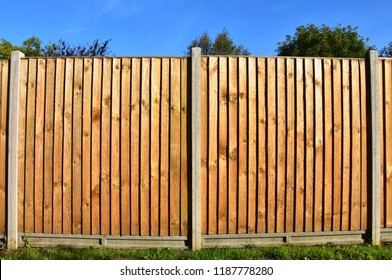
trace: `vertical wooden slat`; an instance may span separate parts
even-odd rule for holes
[[[187,116],[188,108],[187,110],[188,86],[188,75],[187,58],[182,58],[181,61],[181,222],[180,220],[181,229],[180,227],[182,237],[188,235],[188,184],[187,180],[188,176],[187,167],[188,169],[187,160],[187,152],[188,148],[187,143],[187,128],[188,130]]]
[[[169,186],[170,202],[169,206],[170,216],[170,233],[169,231],[170,236],[176,236],[180,235],[180,209],[179,205],[180,201],[180,191],[181,179],[180,175],[181,169],[181,159],[180,161],[181,151],[180,143],[181,135],[181,116],[180,112],[181,100],[181,90],[180,86],[181,80],[180,72],[181,66],[180,59],[172,58],[171,61],[171,71],[170,75],[171,79],[170,88],[170,106],[171,110],[170,117],[170,182]]]
[[[256,233],[256,206],[257,202],[256,189],[257,165],[257,123],[257,93],[256,62],[256,58],[250,57],[248,60],[248,126],[249,124],[248,131],[248,166],[247,170],[248,176],[248,192],[247,196],[248,204],[248,210],[247,233]]]
[[[390,59],[384,59],[384,75],[385,99],[385,146],[384,150],[385,156],[385,187],[384,198],[385,204],[384,208],[385,214],[385,227],[392,227],[392,68]]]
[[[361,133],[361,122],[360,115],[361,117],[360,106],[360,94],[359,73],[359,69],[358,60],[352,60],[351,79],[351,89],[352,119],[351,123],[352,131],[351,129],[352,144],[351,151],[352,149],[351,160],[351,199],[350,222],[350,230],[360,230],[360,223],[361,215],[360,217],[361,184],[360,180],[361,164],[361,145],[360,141]]]
[[[331,72],[332,61],[329,59],[323,59],[324,87],[324,132],[325,137],[324,164],[324,193],[323,197],[324,203],[323,216],[324,214],[323,227],[323,231],[332,231],[333,191],[333,156],[334,152],[333,147],[333,109],[332,84],[332,70]]]
[[[150,231],[150,157],[150,87],[150,64],[151,62],[149,58],[142,58],[141,93],[141,126],[140,161],[140,228],[140,235],[149,235]]]
[[[160,100],[161,76],[160,78],[161,68],[161,60],[156,58],[152,58],[151,81],[151,167],[151,190],[150,194],[151,210],[150,216],[151,230],[151,236],[158,236],[159,224],[159,179],[160,175],[159,170],[159,157],[160,151],[159,144],[159,134]]]
[[[385,186],[385,145],[385,109],[384,105],[385,97],[385,90],[384,85],[385,79],[384,75],[385,59],[382,59],[379,64],[379,94],[380,98],[379,102],[380,110],[380,226],[385,228],[385,194],[384,190]]]
[[[8,107],[7,109],[8,93],[8,61],[2,59],[0,62],[0,234],[4,234],[6,231],[6,214],[7,216],[6,207],[6,168],[7,138],[7,115]]]
[[[53,229],[53,218],[52,220],[53,212],[53,159],[54,145],[53,141],[54,131],[54,117],[55,85],[55,75],[56,59],[48,59],[46,67],[46,85],[45,112],[44,145],[44,226],[43,233],[52,233]]]
[[[131,235],[140,235],[140,226],[139,215],[140,211],[139,198],[139,186],[140,178],[139,174],[140,168],[139,162],[140,140],[140,88],[141,82],[140,83],[141,74],[141,59],[137,58],[132,58],[131,87],[131,154]]]
[[[201,233],[206,235],[207,231],[208,216],[207,201],[208,177],[208,112],[208,57],[202,57],[201,60],[201,209],[201,214],[202,218],[201,227]]]
[[[366,97],[367,99],[366,92],[366,69],[365,60],[361,60],[360,65],[361,97],[361,158],[361,229],[363,230],[367,229],[367,217],[368,210],[367,199],[368,195],[367,176],[367,119],[367,102]]]
[[[217,102],[218,96],[218,61],[216,57],[209,57],[208,89],[209,101],[208,110],[208,184],[208,190],[207,194],[208,200],[208,234],[217,234],[217,218],[216,216],[217,212],[218,180],[217,159],[218,149],[217,145],[218,113],[218,106]]]
[[[82,112],[83,68],[83,58],[75,58],[74,67],[73,94],[73,107],[72,130],[72,234],[81,234],[82,220],[82,158],[81,160],[82,152]]]
[[[286,170],[286,206],[285,229],[286,232],[294,232],[295,228],[294,227],[294,196],[295,162],[295,123],[296,119],[295,112],[295,70],[294,59],[289,58],[286,60],[287,78],[287,94],[286,98],[287,102],[287,134],[287,144],[286,163],[287,161]]]
[[[64,112],[64,122],[63,129],[64,127],[63,140],[63,234],[71,234],[72,228],[72,159],[72,123],[73,113],[72,109],[73,105],[73,86],[74,64],[74,59],[70,58],[67,58],[65,63],[65,79]]]
[[[93,62],[92,58],[84,58],[83,77],[83,85],[82,108],[82,178],[82,234],[91,234],[91,193],[92,189],[91,180],[91,153],[92,149],[91,145],[92,129],[91,123],[92,103],[92,86]]]
[[[266,160],[267,148],[266,144],[267,134],[267,128],[266,124],[267,120],[266,113],[266,87],[266,58],[257,58],[257,123],[258,129],[257,142],[258,146],[257,163],[258,168],[257,189],[257,230],[256,228],[257,233],[266,233],[266,206],[267,184],[267,178],[266,174],[267,166]]]
[[[209,57],[208,92],[209,98],[208,113],[208,133],[209,137],[208,140],[208,191],[207,195],[208,199],[208,234],[217,234],[217,216],[216,218],[217,210],[218,184],[218,164],[217,159],[218,149],[217,145],[218,117],[218,61],[216,57]]]
[[[36,96],[35,119],[35,141],[34,184],[34,232],[39,233],[43,233],[43,200],[44,160],[44,148],[43,146],[44,142],[45,100],[45,77],[46,59],[38,59],[37,70],[37,83]]]
[[[228,233],[233,234],[237,233],[237,196],[238,154],[238,147],[237,136],[238,130],[237,126],[238,118],[238,83],[237,79],[238,63],[238,59],[234,57],[228,57],[228,87],[229,97],[228,114],[229,118],[228,120],[229,124],[228,133],[228,149],[229,155],[228,164],[229,168],[228,179]],[[204,105],[202,101],[201,105],[203,110]]]
[[[277,204],[276,213],[276,232],[284,232],[285,220],[285,208],[286,200],[285,202],[286,182],[286,131],[286,79],[285,58],[278,58],[277,61],[277,177],[276,200]]]
[[[113,62],[111,58],[103,58],[102,90],[101,117],[101,188],[100,198],[101,226],[101,234],[105,235],[110,233],[110,205],[111,201],[110,188],[110,163],[111,153],[110,149],[111,127],[111,107],[112,99],[111,101],[112,89],[112,64]]]
[[[26,130],[27,100],[28,78],[28,67],[29,62],[28,59],[22,59],[20,65],[20,81],[19,104],[19,109],[18,132],[18,232],[25,232],[25,191],[25,152],[26,136],[25,134]]]
[[[160,129],[161,133],[160,142],[160,177],[161,175],[160,184],[160,235],[163,236],[168,236],[169,232],[169,151],[169,124],[170,102],[169,90],[170,72],[170,60],[167,58],[163,58],[161,64],[162,62],[161,78],[162,82],[161,89],[161,120],[160,118],[161,125]]]
[[[321,59],[314,59],[314,67],[315,99],[315,129],[315,160],[315,170],[314,201],[314,231],[322,231],[323,200],[323,190],[324,180],[323,176],[324,172],[323,156],[324,152],[323,126],[324,120],[323,89],[322,64]]]
[[[220,57],[219,60],[219,123],[218,127],[219,131],[219,140],[218,144],[219,158],[219,168],[218,203],[218,233],[221,234],[227,233],[227,222],[228,218],[227,214],[227,200],[228,194],[227,181],[227,153],[228,149],[227,144],[227,103],[228,99],[227,78],[228,69],[227,68],[227,58]]]
[[[351,137],[350,120],[351,116],[350,95],[350,61],[345,59],[342,62],[342,82],[343,98],[342,100],[343,106],[343,169],[342,176],[343,174],[342,183],[342,230],[349,230],[350,202],[350,186],[351,168],[350,164],[351,150]]]
[[[62,191],[63,165],[62,157],[63,153],[63,113],[64,103],[65,63],[65,59],[56,59],[56,71],[55,96],[54,129],[53,168],[53,222],[54,220],[53,229],[53,233],[62,233],[63,215],[63,195]]]
[[[238,115],[238,161],[238,232],[239,234],[243,233],[247,233],[247,188],[248,184],[247,179],[247,167],[248,163],[247,156],[248,139],[247,134],[247,101],[248,97],[247,86],[247,58],[243,57],[239,57],[238,68]]]
[[[123,58],[121,62],[121,137],[120,135],[121,143],[121,151],[120,153],[121,169],[121,235],[130,235],[131,231],[130,216],[131,212],[130,201],[130,155],[131,151],[130,140],[130,121],[131,87],[131,58]]]
[[[267,143],[268,147],[267,154],[267,171],[268,175],[267,184],[268,191],[267,198],[267,232],[270,233],[275,232],[276,228],[275,226],[276,216],[276,206],[275,202],[276,198],[276,156],[277,146],[276,142],[277,122],[276,112],[277,108],[276,103],[276,58],[268,58],[267,61],[268,72],[267,89],[267,135]]]
[[[120,105],[121,101],[120,88],[120,83],[121,59],[117,58],[113,58],[112,73],[112,83],[111,122],[111,169],[110,173],[111,177],[110,182],[111,210],[110,216],[111,220],[111,235],[119,235],[121,231],[120,226],[121,226],[120,215],[121,198],[120,197]]]
[[[333,147],[334,154],[333,161],[334,168],[333,173],[334,178],[333,181],[333,230],[338,232],[341,228],[341,214],[342,182],[342,100],[341,77],[341,61],[337,59],[332,60],[333,66],[333,79],[334,83],[333,88],[333,120],[334,124]]]
[[[305,159],[306,161],[305,154],[306,143],[305,140],[305,102],[304,79],[304,59],[296,58],[296,86],[296,131],[295,129],[296,137],[296,179],[295,186],[296,184],[295,195],[295,232],[303,232],[304,230],[305,223],[304,219],[305,215],[305,208],[304,210],[305,202]]]
[[[34,200],[34,165],[35,161],[34,148],[35,130],[34,132],[35,118],[36,85],[37,69],[37,59],[29,59],[28,74],[27,102],[26,125],[26,143],[25,150],[26,148],[25,163],[25,228],[25,232],[34,232],[35,219]]]
[[[313,231],[314,226],[313,222],[314,196],[314,139],[314,80],[313,58],[306,58],[304,62],[305,64],[305,111],[306,109],[305,117],[305,121],[306,125],[305,129],[306,141],[306,149],[305,151],[306,159],[305,170],[306,168],[305,187],[305,231],[309,232]]]
[[[92,188],[91,201],[91,234],[101,234],[101,212],[100,214],[101,203],[100,199],[101,193],[101,186],[100,182],[101,172],[100,168],[101,158],[101,116],[102,72],[102,58],[93,58],[93,73],[92,96],[92,130],[91,141],[92,145],[91,156],[91,184]]]

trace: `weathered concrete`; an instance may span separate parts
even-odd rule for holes
[[[200,107],[201,79],[201,48],[192,48],[192,97],[191,101],[192,107],[191,111],[192,119],[191,127],[192,135],[192,157],[191,161],[192,169],[192,221],[192,250],[197,250],[201,249],[201,178],[200,180],[201,172],[201,128],[200,124],[201,120]]]
[[[14,51],[11,55],[10,85],[9,94],[8,129],[8,160],[7,164],[8,174],[8,185],[7,189],[8,193],[8,200],[7,211],[8,215],[7,224],[7,247],[10,249],[16,249],[18,244],[17,240],[18,236],[17,232],[18,220],[18,145],[18,129],[19,101],[20,59],[24,57],[23,53],[19,51]]]

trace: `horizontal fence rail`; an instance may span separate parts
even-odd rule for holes
[[[21,76],[19,134],[19,231],[26,233],[116,235],[147,236],[186,236],[188,232],[187,137],[188,59],[184,58],[30,58],[21,60]]]
[[[0,59],[0,238],[7,238],[10,249],[26,241],[33,246],[57,245],[127,247],[170,247],[199,249],[203,247],[294,244],[349,243],[392,241],[392,144],[391,140],[392,58],[378,58],[374,51],[365,59],[233,56],[200,56],[199,51],[192,57],[135,57],[25,58],[20,52],[10,61]]]
[[[6,169],[7,163],[6,159],[7,149],[7,111],[8,107],[7,104],[8,100],[9,80],[9,60],[0,60],[0,235],[4,235],[6,232],[6,191],[7,187],[6,182]]]
[[[202,230],[203,234],[240,234],[361,230],[367,228],[367,214],[366,85],[365,59],[264,58],[244,57],[202,57],[202,110],[201,115],[202,137]]]

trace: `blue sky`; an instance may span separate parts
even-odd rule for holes
[[[183,56],[188,44],[205,30],[214,38],[216,34],[226,28],[236,44],[241,44],[250,50],[252,55],[265,56],[276,55],[277,43],[284,40],[287,34],[293,35],[296,27],[310,23],[318,25],[324,24],[335,26],[339,23],[346,25],[358,26],[360,35],[370,38],[370,43],[378,48],[382,48],[392,41],[392,0],[386,0],[341,0],[337,1],[293,0],[246,1],[238,0],[150,0],[69,0],[59,1],[55,0],[15,1],[3,0],[1,4],[2,12],[0,18],[0,37],[20,46],[24,39],[34,35],[42,39],[43,43],[57,42],[60,38],[71,44],[85,44],[97,39],[103,40],[111,39],[110,50],[117,56]]]

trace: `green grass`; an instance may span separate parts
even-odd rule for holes
[[[56,247],[46,248],[23,248],[13,251],[8,251],[4,250],[0,251],[0,259],[5,260],[116,260],[120,259],[147,260],[259,260],[263,259],[278,260],[383,260],[392,260],[392,245],[375,246],[365,245],[353,245],[349,246],[335,245],[328,245],[304,247],[285,245],[284,246],[267,248],[223,248],[205,249],[195,252],[188,250],[164,249],[131,250],[121,249],[91,248],[81,249]]]

